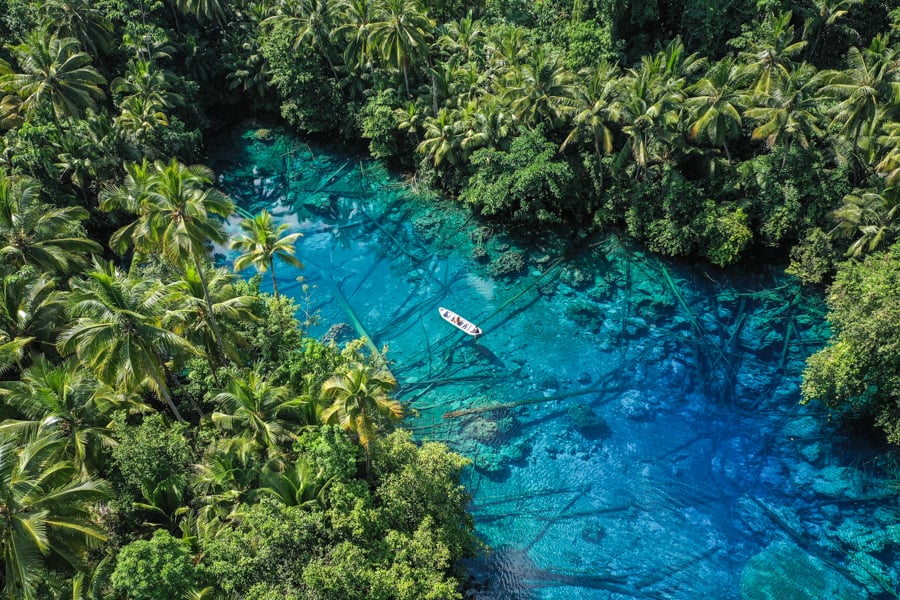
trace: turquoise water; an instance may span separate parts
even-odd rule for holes
[[[346,323],[338,338],[366,334],[388,352],[402,399],[413,414],[406,423],[420,439],[441,440],[474,461],[466,476],[478,533],[492,550],[469,564],[473,598],[559,599],[566,598],[896,598],[900,511],[894,489],[883,480],[873,451],[843,438],[817,406],[800,407],[798,386],[805,358],[822,345],[828,334],[822,302],[774,267],[731,277],[710,266],[668,263],[612,236],[566,240],[541,235],[519,240],[483,225],[445,198],[425,199],[379,165],[349,153],[308,144],[277,131],[265,137],[243,129],[217,140],[210,160],[222,186],[246,213],[266,208],[304,234],[297,251],[307,267],[300,271],[281,266],[279,291],[301,297],[299,275],[313,286],[311,306],[326,324]],[[450,308],[484,329],[477,342],[441,319],[437,307]],[[329,327],[321,324],[310,332],[322,336]]]

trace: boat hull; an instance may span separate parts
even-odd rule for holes
[[[475,336],[476,337],[482,334],[482,330],[477,326],[454,312],[442,307],[439,307],[439,312],[442,318],[449,323],[469,335]]]

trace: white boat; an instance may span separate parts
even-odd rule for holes
[[[474,336],[478,336],[482,334],[482,330],[477,326],[459,315],[443,307],[439,307],[439,312],[443,319],[468,334]]]

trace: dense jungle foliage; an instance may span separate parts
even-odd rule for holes
[[[402,414],[387,365],[355,343],[341,350],[309,339],[290,299],[265,294],[211,261],[210,242],[225,242],[220,220],[234,209],[201,162],[204,134],[248,115],[280,115],[301,132],[365,140],[370,151],[512,231],[544,228],[577,236],[596,228],[621,228],[657,252],[730,265],[749,256],[790,256],[792,272],[809,284],[830,283],[834,343],[811,359],[803,393],[842,411],[870,413],[895,443],[900,441],[896,311],[900,254],[896,241],[900,183],[900,10],[888,0],[423,0],[0,0],[0,277],[0,412],[0,490],[3,593],[9,598],[460,598],[458,559],[476,550],[459,475],[466,461],[438,445],[417,446],[390,425]],[[238,266],[273,272],[280,261],[295,263],[292,234],[264,213],[242,223]]]

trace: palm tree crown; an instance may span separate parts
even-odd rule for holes
[[[240,223],[240,227],[245,233],[230,242],[230,247],[243,253],[234,260],[234,269],[240,271],[252,265],[260,272],[270,271],[275,298],[279,296],[275,271],[275,258],[298,268],[303,268],[302,262],[295,257],[295,241],[302,237],[302,233],[285,234],[290,225],[284,223],[280,224],[277,228],[273,226],[272,216],[268,211],[264,210],[254,217],[245,219]]]
[[[35,181],[27,178],[3,177],[0,181],[0,257],[3,263],[17,269],[29,263],[47,271],[56,271],[64,274],[72,272],[84,264],[84,255],[91,253],[99,253],[102,249],[99,244],[78,235],[80,222],[88,218],[89,212],[81,207],[49,207],[39,202],[40,187]]]
[[[371,442],[378,434],[378,429],[384,421],[401,419],[403,413],[401,404],[388,395],[396,386],[396,381],[387,370],[376,371],[370,366],[357,363],[346,374],[334,376],[323,382],[321,396],[332,404],[324,410],[321,417],[323,423],[337,423],[345,430],[354,434],[368,452]]]
[[[156,281],[129,279],[111,264],[95,264],[94,269],[86,273],[85,279],[73,280],[70,301],[70,313],[75,319],[71,327],[60,335],[59,346],[62,354],[75,353],[81,362],[93,370],[98,380],[112,386],[129,390],[148,388],[164,400],[178,420],[183,420],[172,399],[167,378],[166,359],[177,354],[193,354],[197,352],[191,344],[172,332],[160,326],[160,322],[166,311],[170,292]]]
[[[87,53],[80,51],[78,41],[73,38],[59,38],[42,30],[34,30],[23,43],[12,47],[21,68],[21,73],[11,73],[0,76],[0,89],[16,94],[20,99],[22,112],[29,115],[49,104],[57,120],[80,115],[85,108],[96,108],[96,101],[105,97],[100,86],[105,84],[105,79],[91,65],[91,58]]]
[[[22,444],[15,437],[0,437],[0,513],[4,517],[0,523],[0,554],[4,567],[4,591],[7,598],[36,599],[36,589],[46,566],[52,564],[75,570],[87,569],[86,550],[106,540],[102,530],[93,523],[88,508],[89,504],[106,496],[105,486],[97,480],[79,477],[72,464],[59,457],[65,441],[56,436],[46,435]]]

